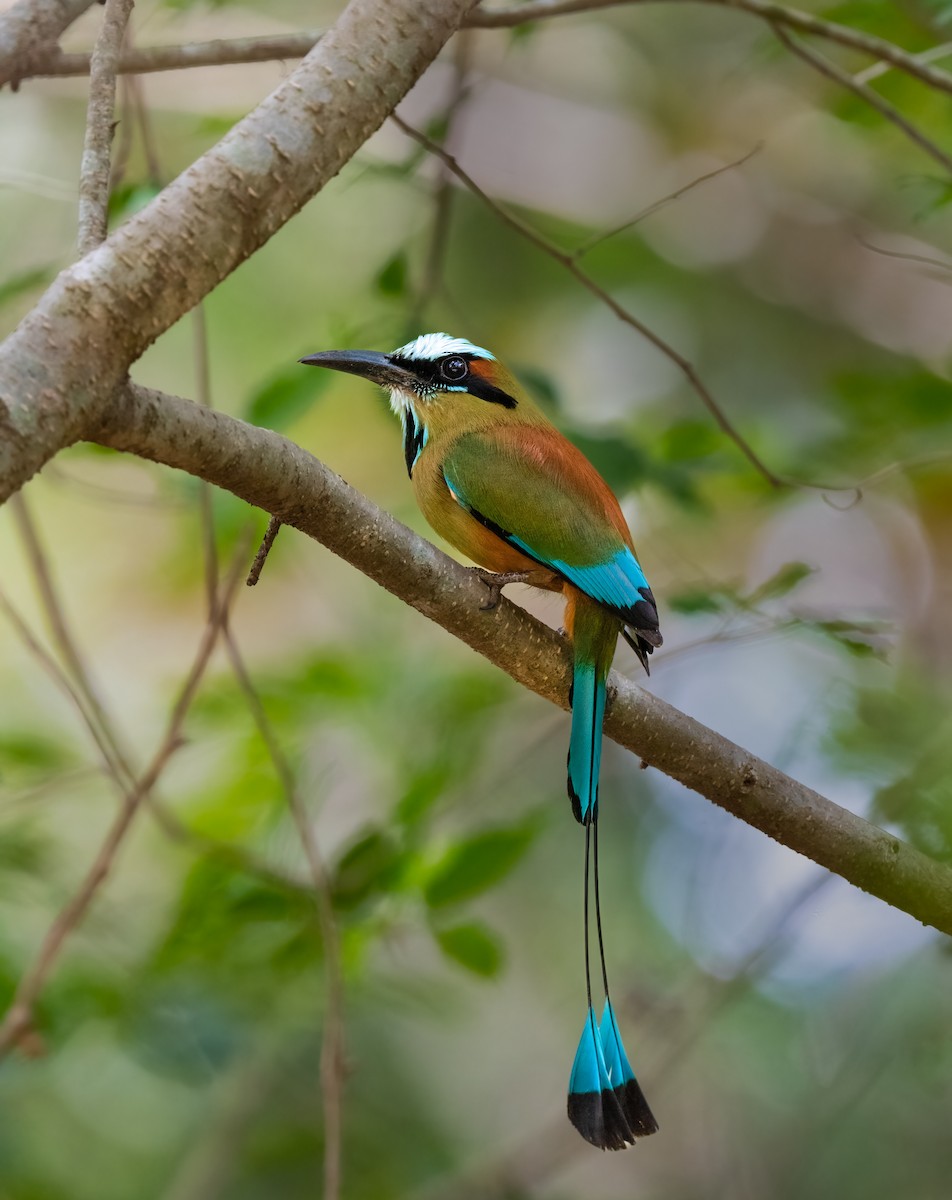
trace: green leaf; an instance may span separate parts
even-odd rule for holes
[[[277,430],[285,429],[303,414],[329,383],[329,373],[295,364],[272,375],[252,396],[247,407],[247,418],[251,423]]]
[[[711,423],[692,419],[686,419],[672,423],[664,432],[658,441],[656,450],[663,459],[670,462],[680,462],[697,460],[716,454],[722,447],[722,440],[718,432]]]
[[[469,899],[485,891],[506,876],[526,853],[537,831],[537,824],[524,824],[487,830],[451,847],[433,869],[424,887],[424,894],[427,904],[432,908],[440,908]]]
[[[17,873],[36,877],[45,869],[50,849],[47,840],[30,825],[21,822],[0,825],[0,875],[8,873]]]
[[[401,250],[391,257],[378,274],[375,281],[377,289],[385,296],[397,298],[402,297],[406,294],[408,281],[408,266],[406,252]]]
[[[492,978],[498,975],[504,960],[504,953],[500,938],[483,922],[469,922],[435,932],[435,938],[443,953],[449,958],[475,974],[485,978]]]
[[[67,765],[71,760],[71,756],[60,742],[37,732],[11,732],[0,733],[0,774],[6,769],[18,768],[32,770],[49,770]]]
[[[777,572],[756,588],[746,598],[748,603],[754,605],[769,599],[774,599],[785,595],[792,591],[805,579],[815,572],[814,568],[802,562],[795,561],[783,565]]]
[[[401,857],[400,849],[392,837],[381,829],[372,829],[352,843],[339,859],[334,870],[331,886],[335,905],[345,909],[355,907],[375,892],[385,891],[395,876]]]
[[[537,30],[536,24],[532,22],[524,22],[511,27],[509,34],[509,39],[510,45],[516,45],[523,42],[527,42],[530,38],[534,36]]]
[[[672,611],[686,615],[722,612],[727,606],[727,596],[723,589],[713,589],[709,587],[696,587],[681,592],[667,598],[667,607]]]
[[[130,183],[119,186],[110,193],[108,204],[108,215],[111,223],[119,222],[133,215],[148,205],[159,193],[162,189],[159,185],[151,182]]]
[[[804,623],[809,627],[816,630],[856,657],[872,657],[882,659],[886,657],[886,647],[870,639],[882,634],[888,626],[883,622],[852,622],[840,620],[812,620]]]
[[[395,809],[394,816],[397,822],[409,829],[418,825],[437,802],[446,790],[452,773],[448,763],[440,762],[415,772],[411,777]]]

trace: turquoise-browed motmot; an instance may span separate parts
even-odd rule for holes
[[[463,554],[496,577],[485,576],[492,587],[519,580],[566,596],[565,630],[573,643],[572,722],[568,760],[568,790],[575,817],[585,826],[585,955],[588,1013],[570,1076],[568,1114],[581,1135],[600,1148],[620,1149],[658,1128],[629,1064],[609,997],[602,938],[598,886],[598,781],[607,677],[621,632],[647,670],[647,656],[662,643],[655,600],[635,554],[631,535],[616,498],[587,458],[557,431],[493,354],[465,340],[429,333],[389,354],[361,351],[327,351],[300,361],[359,375],[390,390],[391,406],[402,422],[406,463],[419,506],[432,527]],[[589,843],[594,847],[595,908],[605,1003],[600,1020],[593,1010],[589,965]]]

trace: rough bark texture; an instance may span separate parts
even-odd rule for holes
[[[504,599],[494,611],[480,610],[487,591],[474,575],[382,511],[300,447],[275,434],[183,400],[129,386],[118,395],[89,436],[95,441],[193,473],[272,513],[317,540],[509,673],[519,683],[566,709],[571,657],[559,635]],[[649,763],[779,841],[930,926],[952,935],[952,872],[881,829],[850,813],[615,673],[605,732]]]
[[[33,74],[37,63],[48,58],[55,49],[55,43],[64,30],[93,4],[93,0],[20,0],[0,16],[0,87],[9,82],[16,86],[19,80]]]
[[[336,24],[273,94],[103,244],[61,274],[16,331],[0,347],[0,502],[18,488],[55,452],[80,437],[145,348],[267,240],[343,166],[415,82],[459,24],[473,0],[352,0]]]

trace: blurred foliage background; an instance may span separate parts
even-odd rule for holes
[[[318,1070],[327,988],[324,940],[270,737],[306,809],[328,871],[340,944],[347,1069],[343,1112],[345,1197],[828,1198],[946,1200],[952,1175],[952,963],[943,939],[764,838],[608,744],[603,782],[605,937],[629,1049],[663,1131],[625,1155],[598,1155],[565,1122],[564,1090],[584,1007],[581,954],[581,842],[563,793],[567,721],[317,546],[285,529],[256,589],[239,595],[231,626],[266,718],[265,733],[227,656],[219,650],[149,806],[42,994],[35,1031],[0,1068],[0,1196],[5,1200],[244,1199],[319,1195],[323,1136]],[[665,640],[649,685],[660,695],[848,807],[886,824],[934,857],[952,860],[952,602],[951,180],[891,123],[784,51],[765,24],[720,8],[657,3],[460,36],[402,106],[405,118],[448,144],[480,186],[568,251],[583,247],[704,174],[737,163],[590,249],[578,260],[597,282],[693,363],[733,423],[788,486],[772,488],[715,425],[676,367],[389,124],[309,207],[144,357],[138,381],[199,397],[207,351],[210,403],[291,436],[421,533],[386,400],[358,381],[297,368],[300,355],[330,347],[390,348],[429,328],[471,338],[510,362],[621,495],[661,608]],[[128,759],[140,772],[154,753],[206,621],[208,504],[221,570],[265,521],[228,496],[142,462],[82,445],[58,457],[24,493],[49,579],[46,597],[16,513],[0,517],[2,592],[54,657],[50,587]],[[12,623],[0,624],[0,993],[4,1009],[56,912],[76,890],[114,814],[118,795],[73,704]],[[33,81],[0,96],[0,331],[7,332],[73,250],[85,82]],[[277,63],[160,74],[124,87],[116,223],[207,148],[287,71]],[[143,0],[133,21],[137,44],[273,33],[331,23],[339,5],[281,0],[244,5]],[[917,51],[947,38],[947,5],[860,1],[809,8]],[[949,97],[891,70],[870,83],[949,152]],[[518,599],[558,625],[558,601],[523,593]],[[853,74],[871,65],[843,48],[817,45]],[[68,32],[67,47],[91,44],[96,12]]]

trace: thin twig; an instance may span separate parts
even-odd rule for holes
[[[686,0],[690,3],[702,3],[750,14],[768,22],[777,24],[836,43],[883,61],[930,86],[952,94],[952,75],[922,62],[919,57],[886,40],[796,9],[764,0]],[[617,7],[657,3],[659,0],[534,0],[533,2],[502,9],[476,8],[467,19],[467,24],[483,28],[510,27],[532,21]],[[682,0],[660,0],[669,5]]]
[[[943,282],[950,282],[948,277],[952,271],[952,261],[943,260],[926,255],[911,252],[894,250],[879,246],[869,241],[860,234],[856,234],[856,240],[865,248],[881,256],[907,261],[932,267],[938,271]]]
[[[12,798],[11,804],[25,803],[31,798],[74,779],[103,773],[115,783],[123,800],[127,802],[135,781],[128,788],[122,778],[131,772],[121,751],[111,740],[111,725],[104,730],[90,710],[87,691],[72,682],[64,669],[36,638],[25,619],[0,587],[0,608],[27,649],[74,706],[98,749],[102,760],[102,768],[81,768],[57,777]],[[167,836],[271,884],[292,891],[314,894],[310,882],[287,873],[244,848],[216,839],[187,826],[174,811],[163,804],[153,790],[145,799],[156,822]]]
[[[91,59],[90,84],[84,147],[81,166],[79,194],[78,251],[82,257],[104,240],[107,232],[109,190],[111,170],[110,151],[113,136],[117,69],[123,37],[135,0],[106,0],[102,27]]]
[[[31,1028],[35,1003],[70,934],[81,921],[113,866],[118,851],[144,798],[149,794],[170,759],[181,745],[181,732],[184,721],[207,667],[240,579],[244,546],[233,564],[219,604],[207,623],[191,668],[170,716],[163,738],[147,769],[124,800],[79,888],[53,921],[32,964],[19,981],[13,1000],[0,1027],[0,1058],[4,1057]]]
[[[893,106],[872,89],[856,80],[854,76],[808,46],[789,35],[779,23],[772,23],[771,28],[778,39],[790,53],[800,58],[819,73],[856,95],[904,133],[906,137],[937,162],[948,174],[952,176],[952,158],[947,154]]]
[[[436,295],[443,283],[443,267],[449,238],[453,201],[456,191],[452,184],[452,176],[445,164],[441,164],[433,196],[433,216],[424,267],[416,297],[409,319],[411,336],[419,329],[421,318],[428,302]],[[469,93],[467,78],[472,49],[472,36],[464,31],[455,39],[453,67],[453,84],[449,100],[443,115],[445,126],[443,145],[450,146],[457,120]]]
[[[43,647],[5,594],[0,588],[0,606],[27,648],[76,709],[99,752],[105,774],[113,781],[123,801],[128,801],[129,793],[137,784],[129,750],[124,746],[115,724],[100,697],[70,627],[46,552],[22,494],[18,493],[10,502],[40,594],[41,603],[56,646],[67,665],[67,670]],[[296,891],[313,891],[307,882],[287,874],[245,849],[219,840],[192,829],[167,807],[153,789],[144,799],[152,816],[166,835],[268,882]]]
[[[622,224],[606,232],[597,234],[583,243],[572,253],[571,258],[576,262],[600,244],[633,227],[649,216],[705,183],[742,166],[763,149],[764,142],[760,142],[738,159],[718,167],[694,179],[650,204],[641,210],[633,217]]]
[[[342,1136],[342,1090],[344,1075],[343,993],[339,941],[330,883],[311,820],[295,782],[294,773],[264,708],[230,628],[225,627],[224,643],[232,668],[279,778],[307,860],[315,894],[324,952],[326,999],[320,1066],[322,1105],[324,1121],[324,1151],[323,1200],[339,1200],[341,1184]]]
[[[886,74],[895,67],[891,62],[881,60],[858,72],[854,75],[854,79],[857,83],[868,84]],[[913,55],[915,61],[920,64],[927,64],[952,55],[952,42],[947,42]]]
[[[610,309],[620,320],[634,329],[677,366],[723,432],[771,486],[779,488],[787,485],[762,460],[726,416],[698,374],[693,364],[619,303],[579,266],[573,254],[565,251],[496,202],[465,172],[453,156],[426,135],[409,125],[395,113],[390,116],[401,130],[445,163],[456,177],[503,222],[561,265],[580,283]]]
[[[11,497],[9,505],[33,575],[53,641],[68,671],[67,683],[71,683],[82,700],[78,706],[103,757],[108,770],[115,773],[120,786],[127,786],[134,781],[135,774],[130,757],[123,747],[123,741],[106,708],[71,630],[48,559],[25,497],[22,492]]]
[[[271,515],[269,519],[269,524],[260,544],[246,579],[246,586],[253,587],[258,583],[263,567],[283,522],[278,517]]]
[[[61,688],[78,711],[98,748],[106,772],[111,775],[116,772],[108,739],[101,728],[82,689],[73,683],[65,672],[34,634],[29,625],[4,591],[0,587],[0,608],[27,649],[56,684]]]

